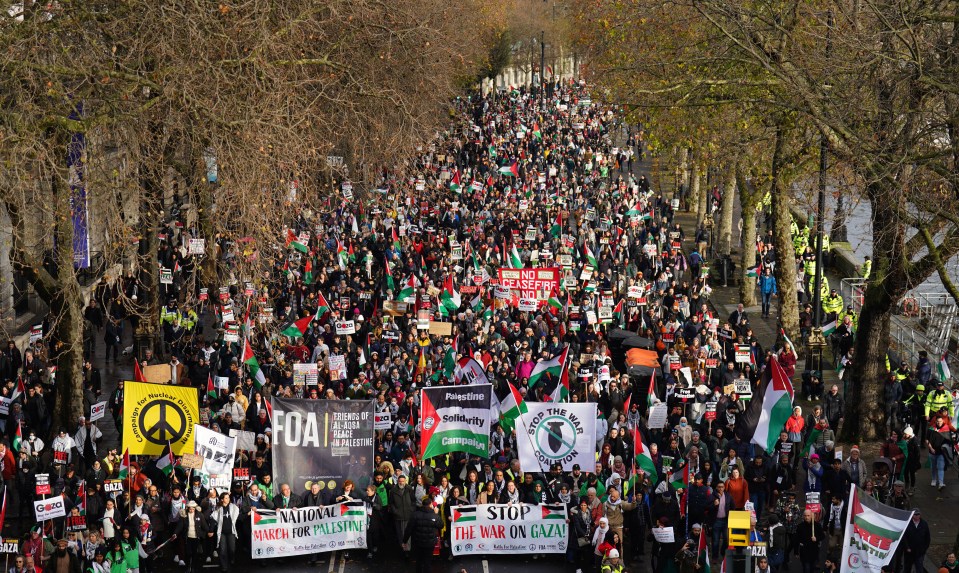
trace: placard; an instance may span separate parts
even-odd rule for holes
[[[317,554],[327,552],[366,548],[367,534],[367,514],[362,501],[352,501],[326,506],[275,510],[259,510],[250,512],[251,530],[251,553],[253,559]],[[325,489],[328,483],[319,482]]]
[[[736,345],[735,354],[735,362],[740,363],[750,363],[750,345]]]
[[[184,468],[189,469],[198,469],[202,467],[203,462],[203,458],[196,454],[190,453],[186,453],[181,456],[179,465]]]
[[[7,415],[9,412],[9,407],[13,400],[9,397],[0,397],[0,414]]]
[[[201,255],[205,254],[205,239],[201,238],[190,238],[188,245],[188,254],[193,255]]]
[[[109,493],[123,492],[123,480],[116,479],[114,480],[105,480],[103,486],[104,492]]]
[[[661,429],[666,426],[667,418],[667,408],[665,403],[658,403],[651,406],[649,410],[648,427],[651,429]]]
[[[340,335],[348,335],[355,334],[356,330],[355,323],[353,320],[348,320],[346,321],[337,321],[334,323],[335,327],[335,334]]]
[[[295,363],[293,366],[293,382],[295,386],[312,385],[318,385],[318,365],[314,363]]]
[[[716,410],[717,402],[706,402],[705,407],[704,420],[708,421],[712,421],[716,419]]]
[[[752,393],[751,382],[747,379],[734,379],[734,391],[737,395],[739,399],[746,400],[751,399]]]
[[[233,482],[247,483],[251,481],[250,471],[250,467],[240,467],[238,468],[233,468]]]
[[[444,336],[452,336],[452,328],[453,324],[450,322],[428,321],[428,329],[431,335]]]
[[[17,538],[3,538],[0,542],[2,542],[2,545],[0,545],[0,553],[7,554],[19,554],[20,550],[19,551],[20,540]]]
[[[537,299],[537,293],[541,291],[549,293],[559,291],[559,282],[560,274],[558,268],[517,269],[504,268],[498,268],[499,283],[503,288],[516,292],[519,298]]]
[[[707,358],[705,361],[705,368],[708,369],[714,369],[718,367],[718,358]]]
[[[538,302],[536,299],[524,298],[520,297],[518,304],[518,310],[527,312],[531,312],[535,311],[538,307]]]
[[[203,465],[193,473],[200,476],[205,487],[230,487],[236,448],[236,439],[217,432],[197,424],[194,429],[195,447],[195,453],[203,459]]]
[[[821,502],[820,497],[820,492],[806,492],[806,500],[805,509],[810,511],[815,514],[819,514],[822,510]]]
[[[331,355],[329,358],[329,367],[331,380],[345,380],[347,377],[347,373],[345,357],[344,355]]]
[[[674,542],[674,531],[673,527],[657,527],[652,529],[653,537],[657,542],[665,544],[670,544]]]
[[[66,509],[64,497],[59,496],[51,497],[51,498],[36,500],[33,503],[36,521],[40,522],[66,516]]]
[[[236,438],[236,449],[243,451],[251,451],[256,450],[256,445],[255,440],[256,436],[254,432],[234,429],[230,429],[230,436]]]
[[[107,405],[107,401],[102,401],[91,405],[89,420],[94,423],[105,416],[105,412]]]
[[[392,418],[390,412],[378,412],[374,414],[374,430],[380,431],[381,430],[388,430],[392,428]]]
[[[173,280],[172,270],[166,268],[160,267],[160,275],[159,280],[160,284],[172,284]]]
[[[43,474],[36,474],[35,477],[36,483],[35,490],[37,495],[47,495],[51,494],[51,487],[49,481],[49,474],[45,473]]]

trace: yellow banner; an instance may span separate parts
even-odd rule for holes
[[[194,425],[199,422],[198,394],[196,388],[160,384],[142,383],[125,381],[124,388],[123,419],[123,450],[129,449],[130,455],[156,455],[161,454],[169,442],[175,456],[186,453],[194,453]]]

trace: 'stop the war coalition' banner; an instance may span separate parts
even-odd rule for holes
[[[374,415],[372,401],[347,400],[312,400],[277,398],[272,399],[273,411],[273,459],[274,479],[275,483],[289,483],[294,492],[305,492],[313,482],[319,482],[321,489],[337,489],[347,479],[356,480],[368,474],[373,458]]]
[[[547,300],[552,292],[559,292],[560,272],[558,268],[517,269],[507,268],[498,268],[499,286],[509,289],[520,298],[525,299]]]

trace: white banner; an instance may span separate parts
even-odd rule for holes
[[[520,417],[517,427],[517,439],[521,468],[526,472],[549,471],[553,463],[560,463],[565,471],[572,471],[573,464],[578,464],[582,467],[594,467],[596,458],[596,438],[595,433],[596,403],[550,403],[526,402],[528,411]]]
[[[367,529],[367,514],[362,500],[333,505],[272,511],[251,511],[252,533],[252,558],[257,559],[303,555],[366,547]]]
[[[205,487],[230,487],[232,480],[232,471],[235,457],[236,439],[211,430],[203,426],[196,425],[194,430],[195,444],[194,452],[203,458],[203,464],[194,474],[200,476]]]
[[[494,554],[520,554],[565,553],[568,545],[567,511],[565,505],[532,505],[523,503],[516,505],[492,504],[476,506],[458,506],[452,510],[451,542],[453,555]]]
[[[913,515],[913,511],[896,509],[881,503],[867,494],[863,495],[855,484],[851,484],[845,529],[842,544],[842,556],[840,566],[842,571],[860,571],[864,573],[879,573],[882,567],[892,562],[896,550]]]

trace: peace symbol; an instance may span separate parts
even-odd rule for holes
[[[186,432],[186,415],[178,406],[166,400],[158,399],[148,403],[143,407],[138,422],[140,433],[150,442],[157,445],[177,442],[182,439]]]

